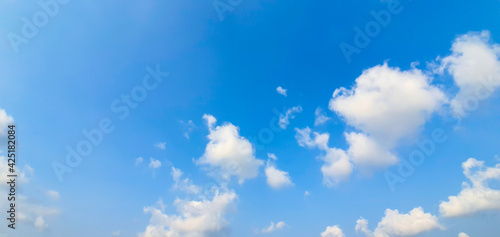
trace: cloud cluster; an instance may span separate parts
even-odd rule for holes
[[[224,217],[231,209],[231,207],[237,199],[237,195],[232,191],[224,190],[217,190],[212,199],[203,199],[198,201],[178,199],[174,201],[173,205],[177,208],[177,215],[170,215],[165,213],[164,206],[161,201],[156,207],[148,207],[144,208],[144,212],[151,215],[150,222],[145,231],[138,235],[142,237],[163,237],[167,236],[176,237],[178,236],[191,237],[219,236],[227,230],[228,221]]]
[[[348,149],[331,148],[326,145],[308,144],[298,140],[300,146],[317,147],[325,152],[320,158],[326,162],[322,169],[326,181],[330,180],[334,183],[347,180],[354,167],[359,169],[362,173],[369,174],[374,170],[381,169],[397,164],[399,159],[395,151],[402,140],[414,137],[432,115],[439,111],[443,111],[449,105],[453,114],[458,117],[464,116],[466,112],[477,107],[480,100],[490,97],[492,93],[500,87],[500,45],[490,43],[490,34],[486,31],[481,32],[473,32],[457,37],[454,42],[449,56],[440,58],[430,67],[433,71],[423,71],[413,67],[407,71],[396,67],[389,67],[387,63],[367,69],[355,80],[355,84],[350,88],[337,88],[329,102],[329,109],[334,112],[354,130],[345,131],[344,135],[348,145]],[[447,96],[439,87],[432,84],[433,75],[443,76],[447,72],[459,89],[455,95]],[[317,109],[316,114],[315,125],[325,123],[326,117]],[[297,138],[302,139],[310,135],[309,128],[297,130]],[[316,140],[316,136],[323,139],[329,137],[328,133],[314,133],[311,141]]]
[[[206,120],[210,132],[207,138],[210,140],[206,146],[205,152],[201,158],[196,161],[197,164],[205,164],[215,168],[222,177],[227,179],[234,175],[238,178],[240,183],[242,183],[247,179],[255,178],[258,174],[259,167],[263,165],[263,161],[256,158],[254,148],[250,142],[239,134],[239,128],[230,123],[226,123],[220,126],[215,126],[216,120],[212,115],[205,114],[202,118]]]
[[[484,161],[479,161],[473,158],[469,158],[468,160],[462,163],[463,172],[464,174],[470,182],[470,184],[465,182],[463,183],[463,187],[460,193],[456,196],[449,196],[448,201],[444,201],[440,203],[439,207],[441,215],[448,217],[466,216],[480,211],[489,210],[500,210],[500,190],[491,189],[488,185],[488,181],[493,180],[500,180],[500,164],[498,164],[494,167],[487,167],[484,165]]]
[[[437,112],[446,101],[444,93],[438,88],[430,84],[432,80],[428,75],[417,69],[403,71],[398,68],[391,68],[386,63],[366,70],[356,79],[355,84],[351,89],[341,88],[334,91],[333,96],[329,103],[329,108],[346,121],[347,124],[355,128],[358,132],[345,132],[344,135],[349,146],[346,150],[328,147],[329,133],[320,134],[315,132],[312,139],[310,128],[296,129],[297,133],[296,137],[299,145],[311,148],[316,147],[325,152],[320,158],[326,162],[322,169],[326,185],[331,185],[348,179],[356,165],[363,173],[369,173],[375,169],[381,169],[398,163],[399,160],[393,150],[399,141],[412,135],[428,120],[432,113]]]
[[[329,141],[329,133],[321,133],[314,132],[308,127],[301,129],[296,128],[296,139],[301,147],[316,148],[322,150],[322,154],[319,158],[324,161],[324,163],[321,168],[323,175],[323,183],[328,186],[333,186],[340,182],[348,180],[353,170],[353,166],[348,156],[344,150],[329,147],[328,143]]]
[[[368,229],[368,221],[363,218],[357,219],[356,232],[361,232],[370,237],[379,237],[402,236],[413,236],[434,229],[444,229],[439,223],[437,217],[429,213],[425,213],[421,207],[416,207],[407,214],[400,214],[398,210],[394,210],[388,209],[385,211],[385,215],[377,225],[376,229],[373,232]]]
[[[392,151],[399,141],[413,134],[424,124],[431,114],[438,110],[446,100],[444,93],[438,88],[430,84],[431,80],[428,75],[417,69],[403,71],[398,68],[391,68],[386,63],[366,70],[357,78],[354,86],[350,89],[342,88],[336,89],[329,103],[329,108],[342,118],[351,126],[361,132],[346,132],[345,136],[349,146],[347,153],[350,161],[364,169],[384,167],[396,164],[398,160],[396,156]]]
[[[460,89],[450,103],[452,111],[457,117],[462,117],[470,110],[475,109],[479,100],[487,99],[496,90],[500,87],[500,45],[490,43],[490,34],[487,30],[480,32],[471,32],[456,38],[452,46],[450,55],[438,60],[440,63],[436,71],[442,74],[446,72],[452,76],[456,85]]]

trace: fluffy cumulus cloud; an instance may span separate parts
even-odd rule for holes
[[[293,185],[289,173],[278,169],[274,163],[275,162],[272,162],[277,160],[277,158],[274,154],[270,153],[268,154],[269,158],[265,169],[265,173],[267,180],[267,182],[270,187],[274,189],[281,189],[281,188]]]
[[[413,69],[406,71],[402,71],[398,68],[391,68],[386,63],[366,70],[355,81],[356,83],[352,89],[341,88],[335,90],[329,104],[329,108],[345,119],[347,123],[371,137],[381,146],[386,148],[391,146],[395,142],[404,137],[415,132],[415,130],[425,123],[426,119],[434,112],[446,101],[444,93],[435,86],[430,85],[431,80],[428,76],[418,69]]]
[[[202,188],[192,183],[192,181],[187,178],[182,179],[183,173],[181,170],[174,167],[172,167],[171,175],[172,175],[174,182],[173,188],[176,190],[180,190],[189,194],[197,194],[201,192]]]
[[[442,73],[446,72],[452,76],[456,85],[460,90],[451,101],[450,104],[452,110],[456,116],[461,117],[470,111],[475,109],[479,101],[490,97],[492,93],[500,87],[500,45],[490,43],[490,34],[487,30],[480,32],[472,32],[456,38],[452,46],[450,55],[438,60],[441,61],[437,72]]]
[[[275,231],[280,230],[286,227],[286,223],[282,221],[280,221],[277,223],[271,222],[270,226],[267,227],[262,229],[262,233],[270,233]]]
[[[494,167],[487,167],[484,165],[484,161],[479,161],[473,158],[470,158],[462,164],[463,172],[470,183],[464,182],[461,192],[456,196],[449,196],[448,201],[444,201],[440,203],[439,207],[441,215],[448,217],[453,217],[469,215],[480,211],[491,210],[500,210],[500,190],[491,189],[488,185],[488,181],[493,180],[500,180],[500,164],[498,164]]]
[[[369,168],[386,167],[398,163],[398,158],[384,147],[376,140],[363,133],[350,132],[345,134],[346,139],[349,146],[347,153],[353,163],[359,165],[361,169]]]
[[[297,133],[296,137],[299,145],[311,148],[315,147],[325,151],[320,158],[326,162],[322,169],[326,184],[334,184],[348,179],[355,165],[364,173],[369,173],[375,169],[381,169],[398,163],[398,158],[392,151],[399,141],[412,135],[419,129],[434,112],[439,110],[447,100],[443,92],[436,87],[431,85],[431,80],[428,75],[417,69],[403,71],[398,68],[392,68],[385,64],[366,69],[357,79],[352,89],[340,88],[335,90],[329,104],[329,108],[346,121],[347,124],[355,128],[356,132],[346,132],[344,135],[349,146],[348,150],[328,147],[329,133],[320,134],[315,132],[311,135],[310,128],[296,129]]]
[[[462,232],[458,234],[458,237],[469,237],[469,235],[463,232]]]
[[[329,141],[329,133],[320,133],[314,132],[309,128],[307,127],[303,129],[296,128],[296,139],[299,145],[304,147],[321,149],[322,153],[319,158],[324,162],[321,168],[324,184],[328,186],[333,186],[340,182],[348,180],[353,170],[353,165],[346,152],[340,149],[329,147],[328,143]]]
[[[302,112],[302,107],[300,106],[295,106],[297,107],[293,107],[287,110],[285,114],[280,114],[279,122],[279,126],[283,129],[286,129],[289,124],[290,124],[290,120],[295,118],[295,114]]]
[[[276,89],[277,92],[282,95],[286,97],[287,95],[287,89],[285,89],[280,86],[279,85]]]
[[[334,226],[328,226],[325,231],[321,233],[321,237],[345,237],[344,233],[343,233],[342,229],[338,228],[340,227],[336,225]]]
[[[412,236],[435,229],[444,229],[439,223],[437,217],[429,213],[425,213],[421,207],[416,207],[407,214],[400,214],[398,210],[394,210],[388,209],[385,211],[385,215],[378,224],[376,228],[373,232],[368,229],[368,221],[363,218],[358,219],[355,228],[356,232],[361,232],[370,237],[379,237],[402,236]]]
[[[7,126],[13,123],[14,121],[13,117],[7,114],[6,111],[0,108],[0,138],[3,137],[7,136]]]
[[[263,165],[263,161],[256,158],[254,148],[250,142],[239,134],[239,128],[230,123],[226,123],[220,126],[215,126],[216,120],[212,115],[205,115],[203,117],[206,121],[210,132],[208,136],[209,141],[206,147],[205,152],[201,158],[196,161],[197,164],[205,164],[215,168],[222,177],[227,178],[234,176],[238,178],[240,183],[244,182],[247,179],[255,178],[258,174],[259,167]]]
[[[161,202],[156,206],[148,207],[144,208],[144,212],[151,215],[150,222],[145,231],[138,235],[142,237],[195,237],[218,236],[223,236],[227,229],[228,222],[224,216],[231,210],[234,203],[237,199],[237,195],[232,191],[224,190],[216,190],[212,198],[210,199],[205,198],[201,200],[187,200],[179,199],[175,200],[173,204],[177,209],[177,214],[171,215],[165,213],[165,207]]]

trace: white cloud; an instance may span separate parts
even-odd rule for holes
[[[177,189],[185,192],[189,194],[196,194],[200,193],[202,188],[198,186],[193,184],[188,178],[182,179],[181,178],[183,174],[181,170],[174,167],[172,167],[172,171],[171,174],[173,178],[174,182],[174,189]]]
[[[193,120],[188,120],[187,122],[182,120],[180,120],[180,122],[183,126],[185,130],[184,135],[185,138],[190,139],[190,135],[194,128],[196,127],[192,121]]]
[[[267,162],[265,173],[267,178],[267,182],[270,187],[274,189],[280,189],[284,187],[293,185],[291,178],[288,172],[283,171],[276,168],[276,166],[273,162],[277,161],[277,159],[276,155],[272,153],[268,153],[269,160]]]
[[[223,191],[217,190],[212,199],[203,199],[199,201],[177,199],[173,204],[177,209],[178,215],[169,215],[165,213],[164,206],[160,203],[159,207],[145,207],[143,212],[151,214],[150,222],[144,233],[138,235],[142,237],[163,237],[167,236],[176,237],[178,236],[189,237],[219,236],[227,230],[228,221],[224,218],[237,198],[237,195],[232,191]]]
[[[154,146],[162,150],[165,150],[166,148],[166,142],[159,142],[155,144],[154,145]]]
[[[262,229],[262,233],[270,233],[279,230],[284,229],[282,228],[286,227],[286,223],[282,221],[278,222],[279,223],[274,224],[274,222],[271,222],[270,226]]]
[[[274,189],[280,189],[284,187],[293,185],[291,178],[288,172],[287,172],[277,169],[275,164],[273,164],[271,160],[269,160],[265,169],[266,179],[267,177],[267,182],[270,187]]]
[[[412,210],[407,214],[400,214],[398,210],[394,210],[388,209],[385,211],[385,215],[378,224],[375,230],[372,233],[368,228],[368,221],[363,218],[357,219],[356,232],[362,232],[369,237],[379,237],[402,236],[412,236],[435,229],[444,229],[439,223],[437,217],[429,213],[424,213],[424,211],[420,206]]]
[[[318,107],[315,112],[315,119],[314,126],[318,126],[323,124],[329,121],[331,118],[327,116],[325,112],[320,108]]]
[[[359,165],[361,169],[371,169],[379,167],[387,167],[394,164],[398,163],[398,158],[393,154],[389,151],[383,147],[381,147],[379,143],[370,137],[362,133],[358,133],[352,132],[345,134],[346,139],[349,146],[347,153],[353,163]]]
[[[344,134],[349,146],[346,150],[328,147],[329,133],[314,133],[311,139],[311,128],[296,129],[297,133],[296,137],[299,145],[311,148],[317,147],[325,153],[320,157],[325,163],[322,168],[324,183],[330,186],[349,179],[355,165],[364,173],[369,173],[375,169],[382,169],[398,163],[399,159],[392,151],[399,141],[412,135],[422,126],[432,113],[440,109],[446,101],[444,93],[436,87],[430,85],[431,79],[419,69],[413,69],[406,71],[402,71],[398,68],[391,68],[386,63],[366,70],[356,79],[356,83],[352,89],[341,88],[335,90],[329,104],[329,108],[340,116],[350,125],[360,132],[348,132]]]
[[[56,201],[60,200],[60,195],[57,191],[49,190],[47,192],[46,190],[46,195],[52,200]]]
[[[469,237],[469,235],[463,232],[462,232],[458,234],[458,237]]]
[[[451,75],[459,89],[459,91],[451,101],[451,106],[452,110],[457,117],[462,117],[471,110],[475,109],[474,103],[489,98],[494,91],[500,87],[500,45],[490,43],[490,34],[487,30],[480,32],[471,32],[456,38],[451,48],[452,54],[440,60],[440,65],[438,69],[439,73],[447,72]]]
[[[57,198],[53,200],[59,200],[60,197],[56,191],[47,191],[42,189],[40,194],[37,191],[35,198],[31,198],[31,196],[25,196],[22,188],[16,192],[16,206],[22,207],[21,209],[17,209],[16,215],[18,222],[28,223],[30,225],[34,226],[37,230],[42,231],[46,230],[49,226],[45,218],[49,218],[58,215],[60,212],[58,208],[50,207],[46,206],[39,201],[40,197],[44,195],[50,195],[48,197]],[[6,157],[0,155],[0,196],[7,197],[9,187],[7,183],[10,179],[6,176],[13,173],[9,173],[9,168]],[[17,183],[29,190],[29,182],[34,174],[34,169],[27,164],[22,168],[18,168],[14,174],[18,174],[19,179]],[[0,200],[0,207],[7,207],[9,204],[6,197],[5,199]],[[41,189],[36,187],[35,191]]]
[[[197,164],[207,164],[216,169],[221,176],[226,179],[235,176],[238,178],[240,183],[242,183],[247,179],[255,178],[258,174],[259,167],[263,165],[263,161],[256,158],[254,148],[250,142],[239,134],[239,128],[230,123],[226,123],[220,126],[215,126],[216,120],[212,115],[205,115],[202,117],[206,120],[210,132],[208,136],[209,141],[206,147],[205,152],[201,158],[196,161]]]
[[[7,135],[7,126],[13,123],[14,121],[13,117],[7,114],[6,111],[0,108],[0,137],[8,136]]]
[[[34,225],[39,231],[42,231],[48,228],[48,226],[45,222],[44,218],[41,216],[40,216],[35,220]]]
[[[272,161],[276,161],[277,160],[277,156],[275,154],[271,153],[267,153],[269,159],[274,160]]]
[[[18,211],[17,216],[19,222],[27,223],[31,224],[40,231],[46,230],[50,226],[46,222],[46,217],[50,217],[55,216],[60,214],[60,210],[56,208],[52,207],[48,207],[41,204],[35,199],[21,195],[16,196],[16,201],[18,201],[18,205],[23,207],[23,209]]]
[[[336,226],[328,226],[325,231],[321,233],[321,237],[345,237],[344,233],[343,232],[339,227],[340,226],[334,225]]]
[[[311,137],[311,129],[307,127],[303,129],[296,128],[296,139],[299,145],[304,147],[313,148],[317,148],[322,150],[323,154],[319,158],[325,162],[321,168],[323,175],[323,183],[328,186],[333,186],[340,182],[348,180],[351,174],[353,169],[353,165],[345,151],[335,148],[330,148],[328,145],[329,137],[329,133],[323,133],[321,134],[316,132],[312,133],[314,138]]]
[[[309,196],[310,194],[310,192],[306,190],[304,193],[304,196]]]
[[[13,174],[17,174],[19,178],[19,182],[23,184],[25,184],[29,183],[30,179],[34,172],[34,170],[31,166],[27,165],[25,165],[23,169],[17,168],[13,169],[16,171],[13,173],[9,172],[10,168],[8,164],[8,160],[5,156],[0,156],[0,188],[2,187],[6,187],[10,186],[7,183],[10,179],[7,175]]]
[[[286,97],[287,95],[287,89],[285,89],[280,86],[279,85],[276,89],[277,92],[282,95]]]
[[[121,232],[120,234],[120,231],[114,231],[113,233],[112,231],[112,236],[120,236]]]
[[[302,112],[302,107],[300,106],[295,106],[297,107],[293,107],[287,110],[285,114],[280,114],[279,122],[279,126],[283,129],[286,129],[290,122],[290,119],[294,119],[295,118],[295,114],[298,113]]]
[[[142,157],[138,157],[135,162],[135,166],[137,166],[143,162],[143,158]]]
[[[488,180],[500,180],[500,164],[498,164],[494,167],[485,167],[484,161],[479,161],[473,158],[469,158],[468,160],[462,163],[463,172],[472,185],[466,182],[463,183],[462,191],[456,196],[449,196],[447,201],[441,202],[439,206],[441,215],[448,217],[453,217],[469,215],[480,211],[491,210],[500,210],[500,190],[491,189],[488,185]]]
[[[34,170],[31,166],[27,165],[26,164],[19,174],[19,178],[20,182],[25,183],[29,183],[30,180],[29,175],[31,178],[32,174],[33,176]]]
[[[424,124],[426,120],[433,112],[437,111],[446,100],[442,91],[436,87],[430,85],[430,78],[420,70],[416,69],[402,71],[398,68],[392,68],[385,64],[373,67],[364,71],[356,80],[355,86],[351,90],[344,88],[336,89],[329,104],[329,108],[345,119],[348,124],[367,134],[384,146],[391,145],[395,142],[404,137],[415,132],[418,128]]]
[[[356,232],[361,232],[365,234],[365,235],[369,237],[373,237],[373,235],[372,231],[368,229],[368,221],[362,217],[356,221],[356,225],[355,228]]]
[[[150,160],[149,167],[153,169],[157,169],[157,168],[161,167],[161,161],[157,160],[153,159],[155,158],[150,158]]]

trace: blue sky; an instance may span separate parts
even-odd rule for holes
[[[499,145],[500,31],[500,1],[324,1],[316,2],[284,1],[129,1],[122,3],[107,1],[67,1],[43,0],[39,3],[13,0],[0,2],[0,141],[6,145],[5,124],[15,123],[18,135],[18,171],[27,178],[20,180],[18,229],[9,230],[3,220],[0,234],[11,236],[310,236],[460,236],[496,236],[500,231],[500,157]],[[74,167],[67,164],[67,147],[78,151],[78,144],[90,142],[81,130],[92,131],[107,122],[110,129]],[[365,35],[369,25],[380,29],[367,35],[369,42],[359,48],[357,28]],[[145,97],[132,106],[121,100],[131,94]],[[341,48],[347,44],[360,50],[346,57]],[[391,17],[381,25],[372,13]],[[408,163],[417,154],[424,154],[422,163]],[[228,8],[221,19],[214,5]],[[433,144],[429,152],[419,146],[425,141]],[[0,145],[0,157],[6,156],[6,146]],[[72,171],[57,174],[53,166]],[[463,106],[471,101],[478,106]]]

